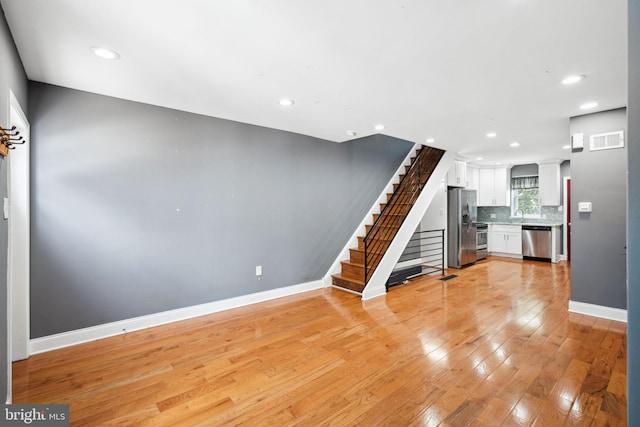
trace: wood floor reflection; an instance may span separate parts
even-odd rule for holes
[[[424,277],[390,290],[386,296],[363,303],[357,296],[337,290],[324,289],[43,354],[13,364],[13,403],[70,403],[72,425],[250,425],[413,426],[626,425],[626,324],[567,312],[570,268],[566,263],[555,264],[494,258],[462,270],[449,270],[460,277],[446,282]]]

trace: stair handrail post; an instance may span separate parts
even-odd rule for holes
[[[444,252],[445,244],[445,240],[444,242],[445,236],[445,229],[441,230],[441,245],[443,253],[442,260],[441,259],[442,269],[442,274],[444,277],[445,273]]]
[[[364,246],[364,283],[366,286],[367,280],[367,243],[366,235],[364,239],[363,238]]]
[[[418,163],[418,178],[419,188],[419,192],[421,192],[422,188],[422,156],[420,156]]]

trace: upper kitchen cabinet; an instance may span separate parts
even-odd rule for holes
[[[453,163],[447,175],[447,185],[455,187],[466,187],[466,169],[467,167],[466,162],[457,160],[453,162]]]
[[[560,197],[560,189],[561,177],[560,164],[556,162],[554,163],[540,163],[538,172],[539,176],[539,188],[540,204],[543,206],[558,206],[561,204]]]
[[[467,164],[466,175],[466,188],[468,189],[479,190],[479,168],[471,165]]]
[[[510,206],[509,193],[508,169],[504,167],[497,168],[483,168],[479,169],[478,204],[478,206]]]

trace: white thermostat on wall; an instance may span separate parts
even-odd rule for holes
[[[571,135],[571,145],[572,151],[582,151],[584,147],[584,134],[582,133],[576,133]]]
[[[590,202],[579,202],[578,205],[578,211],[582,213],[583,212],[592,212],[592,203]]]

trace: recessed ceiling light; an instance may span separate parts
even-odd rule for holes
[[[435,142],[435,139],[433,138],[430,138],[426,139],[426,141],[427,143],[431,143]]]
[[[279,103],[282,106],[287,107],[291,106],[295,104],[295,101],[291,99],[285,98],[284,98],[280,100]]]
[[[562,80],[562,84],[567,85],[575,84],[576,83],[582,80],[585,76],[583,75],[570,75],[572,76],[567,76],[566,78]]]
[[[347,135],[353,137],[357,135],[358,134],[354,131],[350,130],[346,132]]]
[[[483,157],[476,157],[477,162],[478,161],[483,160]]]
[[[94,54],[99,57],[104,59],[111,60],[116,60],[120,59],[120,55],[116,52],[112,50],[106,48],[100,47],[92,47],[91,49]]]
[[[486,137],[491,138],[498,136],[496,132],[490,132],[486,134]]]
[[[503,163],[501,162],[495,162],[496,165],[500,165]]]
[[[385,125],[383,124],[378,124],[374,126],[375,130],[379,130],[377,131],[383,130],[385,129]]]
[[[571,145],[566,145],[562,146],[562,149],[570,149],[571,147]]]
[[[520,143],[519,142],[515,142],[515,141],[511,143],[510,144],[511,147],[516,147],[520,146]]]
[[[589,102],[582,104],[579,108],[583,110],[590,109],[594,108],[598,106],[598,103],[596,102]]]

